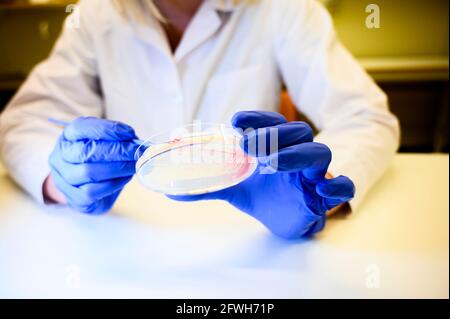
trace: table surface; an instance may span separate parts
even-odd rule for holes
[[[133,298],[429,298],[449,298],[449,157],[445,155],[398,155],[385,175],[376,185],[359,211],[347,217],[330,219],[326,229],[314,239],[289,242],[276,238],[250,217],[221,202],[181,203],[173,202],[158,194],[149,192],[133,181],[125,190],[112,213],[101,217],[86,216],[61,207],[45,207],[35,203],[18,189],[0,167],[0,297],[43,297],[76,298],[80,297]]]

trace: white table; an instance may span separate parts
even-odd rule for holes
[[[280,298],[328,297],[337,298],[449,297],[449,157],[442,155],[399,155],[383,178],[372,191],[360,211],[344,219],[334,219],[329,222],[326,230],[313,240],[288,242],[274,237],[251,218],[221,202],[177,203],[144,189],[134,181],[125,191],[112,214],[99,217],[82,215],[65,208],[40,207],[20,191],[0,168],[0,297],[113,297],[190,298]]]

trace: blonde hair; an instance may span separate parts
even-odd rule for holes
[[[166,23],[167,21],[165,17],[161,13],[155,4],[153,0],[113,0],[114,4],[119,11],[124,17],[138,21],[144,23],[148,21],[149,15],[154,17],[161,22]],[[218,0],[224,5],[229,1],[230,1],[232,5],[236,5],[242,2],[246,1],[251,2],[256,2],[253,0]]]

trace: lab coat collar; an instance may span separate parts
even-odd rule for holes
[[[209,1],[216,10],[224,12],[231,12],[237,9],[237,7],[245,0],[206,0]]]
[[[201,6],[188,27],[175,53],[175,60],[179,61],[190,52],[214,35],[221,27],[224,21],[217,11],[214,3],[210,1],[205,1]]]
[[[206,0],[200,7],[185,33],[181,42],[174,55],[173,54],[167,40],[160,22],[155,17],[149,17],[147,25],[134,21],[131,22],[131,26],[138,38],[155,48],[170,58],[175,58],[176,63],[179,61],[193,50],[215,34],[225,22],[227,16],[238,9],[245,0]]]
[[[156,49],[165,55],[170,56],[172,55],[171,49],[167,40],[164,34],[164,30],[156,18],[152,17],[148,17],[147,25],[137,21],[130,20],[127,26],[130,27],[135,36],[140,40]]]

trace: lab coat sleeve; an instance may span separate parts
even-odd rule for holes
[[[295,104],[314,124],[320,132],[315,140],[329,146],[333,154],[333,158],[329,171],[333,176],[346,175],[352,179],[356,187],[356,195],[351,204],[353,210],[357,209],[370,188],[384,172],[397,150],[399,143],[399,125],[396,117],[389,112],[387,97],[338,40],[334,29],[332,20],[325,8],[315,0],[281,0],[275,39],[275,50],[278,65],[289,92]]]
[[[48,122],[49,117],[65,121],[70,121],[79,116],[101,116],[103,108],[97,78],[95,55],[92,34],[89,29],[95,19],[89,18],[93,10],[88,3],[93,0],[80,1],[79,7],[66,22],[63,32],[56,44],[49,58],[36,67],[2,114],[0,118],[0,153],[3,163],[13,179],[38,201],[43,202],[42,185],[50,170],[48,163],[48,158],[62,129]]]

